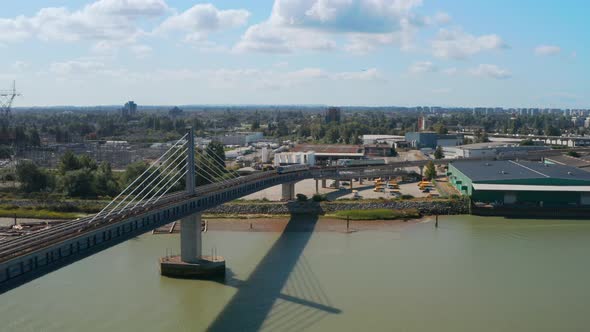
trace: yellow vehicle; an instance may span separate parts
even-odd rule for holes
[[[374,190],[372,191],[377,192],[383,192],[385,191],[383,186],[375,186]]]

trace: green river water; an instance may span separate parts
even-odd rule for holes
[[[169,248],[178,251],[179,239],[177,235],[144,235],[63,268],[0,296],[0,331],[200,331],[209,329],[215,331],[454,331],[590,331],[590,221],[504,219],[467,216],[440,217],[440,227],[435,230],[433,222],[422,222],[396,230],[362,231],[350,234],[334,232],[288,232],[280,233],[213,231],[204,234],[204,251],[208,254],[213,247],[227,259],[228,273],[224,282],[168,279],[159,275],[157,261]]]

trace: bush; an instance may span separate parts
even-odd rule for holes
[[[302,202],[306,202],[308,201],[308,197],[305,195],[300,193],[296,195],[296,197],[297,201]]]
[[[315,194],[312,196],[312,200],[315,202],[319,202],[326,201],[328,200],[326,195],[322,194]]]
[[[403,194],[405,195],[401,195],[400,198],[404,200],[413,199],[414,197],[413,195],[407,194]]]

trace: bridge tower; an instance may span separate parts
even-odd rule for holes
[[[181,252],[180,256],[163,257],[160,261],[160,268],[162,275],[179,278],[194,278],[205,279],[221,277],[225,276],[225,261],[223,257],[217,256],[204,256],[202,253],[202,213],[198,212],[182,219],[181,222],[180,240]],[[195,160],[194,129],[191,127],[187,127],[187,170],[195,170]],[[194,195],[196,191],[195,172],[188,171],[186,175],[186,192]]]

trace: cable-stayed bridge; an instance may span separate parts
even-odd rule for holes
[[[289,200],[294,198],[294,184],[300,180],[313,178],[317,181],[326,179],[345,180],[397,175],[406,167],[423,167],[428,160],[398,162],[385,165],[357,167],[319,167],[288,172],[268,171],[240,177],[236,172],[226,169],[224,162],[211,150],[195,149],[193,132],[190,128],[185,135],[151,165],[102,210],[95,215],[66,222],[62,224],[0,243],[0,293],[4,292],[54,270],[100,251],[174,221],[182,220],[181,235],[181,254],[178,258],[179,262],[198,264],[203,260],[201,249],[201,213],[205,210],[279,184],[283,185],[283,199]],[[536,158],[565,152],[548,150],[544,152],[535,151],[531,156]],[[446,164],[450,160],[435,160],[435,164]]]

